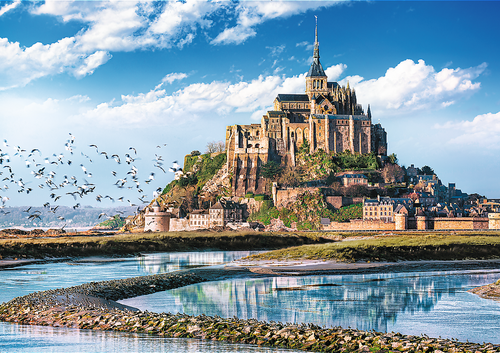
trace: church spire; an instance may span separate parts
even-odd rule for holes
[[[318,59],[320,58],[319,53],[319,49],[318,34],[317,17],[316,15],[315,17],[316,21],[315,34],[315,40],[313,56],[314,59]]]
[[[313,61],[311,65],[310,69],[307,75],[309,77],[313,76],[317,76],[326,77],[326,75],[323,69],[319,60],[320,56],[319,55],[319,50],[318,33],[317,20],[317,16],[315,16],[316,20],[315,35],[315,39],[313,57]]]

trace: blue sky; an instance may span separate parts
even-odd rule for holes
[[[0,181],[0,197],[8,197],[7,205],[40,205],[49,199],[49,193],[61,194],[60,204],[110,205],[109,198],[99,203],[94,199],[97,194],[140,204],[139,197],[151,198],[154,190],[167,184],[174,176],[167,169],[174,160],[182,161],[184,155],[194,150],[205,151],[206,142],[225,139],[225,125],[256,123],[271,106],[277,93],[302,93],[311,58],[316,15],[318,22],[321,61],[331,81],[349,82],[364,109],[370,104],[374,123],[380,122],[388,132],[389,153],[397,153],[401,165],[431,165],[444,183],[453,182],[465,192],[500,198],[498,161],[500,129],[500,50],[498,45],[500,2],[434,1],[335,2],[288,1],[208,2],[187,0],[183,2],[98,1],[0,2],[0,140],[7,140],[7,146],[1,144],[2,153],[8,153],[15,180],[33,189],[29,194],[18,192],[19,183]],[[76,200],[65,193],[73,191],[70,186],[53,190],[37,187],[45,179],[36,179],[24,165],[30,151],[35,148],[41,149],[29,158],[57,174],[52,178],[59,186],[66,176],[96,184],[96,190],[92,196]],[[125,158],[127,152],[137,158],[132,164],[118,163],[99,154],[89,144],[98,144],[99,150]],[[75,137],[72,156],[64,147],[71,134]],[[141,186],[134,184],[129,173],[134,164]],[[118,189],[114,184],[117,179],[127,177],[126,188]],[[66,164],[46,164],[43,160],[56,161],[61,152]],[[160,155],[167,174],[154,166]],[[93,174],[91,178],[80,168],[81,163]],[[14,156],[17,146],[28,151]],[[10,172],[2,168],[2,180]],[[152,171],[155,179],[145,183]]]

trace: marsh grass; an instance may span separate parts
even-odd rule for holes
[[[471,235],[441,235],[443,234],[385,236],[314,245],[307,245],[272,251],[248,257],[255,260],[266,259],[274,259],[278,260],[297,259],[332,260],[349,262],[364,261],[391,261],[414,260],[453,260],[476,259],[489,259],[500,258],[500,233],[494,233]]]
[[[314,233],[268,233],[246,232],[162,232],[158,233],[143,233],[121,234],[110,236],[79,236],[48,238],[20,239],[0,239],[0,258],[13,257],[34,258],[57,257],[75,257],[100,255],[104,256],[125,255],[131,255],[146,252],[220,250],[235,250],[274,249],[305,244],[318,243],[324,243],[330,241]]]

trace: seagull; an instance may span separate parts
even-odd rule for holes
[[[130,147],[129,150],[133,150],[135,154],[136,156],[137,154],[137,152],[135,148],[134,147]]]
[[[84,173],[87,174],[87,170],[86,167],[82,164],[80,165]]]
[[[31,220],[37,219],[41,220],[40,215],[38,214],[32,214],[28,216],[28,219]]]
[[[92,145],[89,145],[89,147],[95,147],[97,153],[99,153],[98,150],[98,146],[94,144],[90,144]]]
[[[115,161],[119,164],[121,164],[121,161],[119,155],[115,154],[114,154],[110,157],[113,157]]]
[[[100,213],[98,219],[99,219],[104,216],[109,217],[106,213],[102,212],[104,213]]]

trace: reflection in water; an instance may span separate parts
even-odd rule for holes
[[[498,341],[497,334],[500,323],[500,303],[483,300],[465,291],[470,288],[492,282],[498,278],[498,271],[489,271],[484,273],[471,272],[465,273],[438,272],[430,273],[352,275],[334,276],[282,277],[254,280],[241,279],[229,281],[203,283],[160,293],[124,300],[119,302],[146,310],[158,312],[181,312],[192,315],[204,314],[225,317],[254,318],[258,320],[303,323],[311,322],[321,326],[334,326],[353,327],[364,330],[389,331],[393,330],[410,334],[426,333],[433,336],[444,336],[477,341]],[[481,326],[481,333],[470,334],[457,319],[464,323],[465,316],[480,322],[497,322],[489,327]],[[465,300],[467,308],[458,305],[451,311],[448,304],[442,309],[443,303],[457,303]],[[442,325],[427,325],[426,320],[437,321]],[[483,318],[476,317],[482,309]],[[458,327],[450,330],[453,325]],[[439,309],[435,308],[440,303]]]
[[[163,273],[198,266],[216,265],[229,262],[259,252],[251,251],[238,251],[232,252],[210,251],[208,252],[192,252],[145,254],[137,257],[123,258],[86,258],[69,262],[34,264],[0,270],[0,303],[8,301],[16,297],[39,291],[78,285],[86,282],[119,279],[152,274]]]
[[[59,352],[108,352],[112,351],[127,352],[167,352],[171,353],[200,352],[228,353],[247,352],[263,352],[267,353],[278,352],[298,352],[293,350],[286,350],[248,345],[233,344],[192,339],[166,338],[150,335],[121,332],[68,329],[40,326],[30,326],[0,323],[0,352],[38,352],[42,351]]]
[[[164,273],[194,267],[219,265],[227,263],[240,258],[260,253],[259,251],[243,251],[223,252],[211,251],[209,252],[192,252],[170,253],[147,254],[138,258],[139,265],[144,272],[150,274]]]

